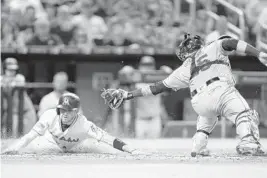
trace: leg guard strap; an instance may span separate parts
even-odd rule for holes
[[[241,138],[241,140],[247,138],[251,136],[253,137],[253,134],[248,134],[244,136]]]
[[[240,114],[241,115],[250,111],[251,110],[245,110],[241,112],[236,116],[235,120],[235,124],[237,128],[237,125],[241,124],[236,122],[238,121],[236,120],[240,120],[239,116],[240,118]],[[245,117],[244,115],[243,117]]]
[[[210,134],[210,133],[204,130],[200,129],[195,132],[201,132],[207,135],[208,137]]]

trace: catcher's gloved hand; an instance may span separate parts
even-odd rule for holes
[[[105,101],[105,103],[107,103],[111,109],[116,109],[120,107],[125,99],[127,99],[128,93],[127,91],[120,89],[103,89],[103,93],[102,91],[101,96]]]

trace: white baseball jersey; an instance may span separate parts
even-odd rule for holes
[[[166,78],[163,82],[166,87],[171,88],[175,90],[180,90],[178,89],[189,87],[191,91],[197,89],[205,84],[205,82],[215,77],[219,77],[223,79],[227,82],[233,85],[235,84],[234,78],[231,69],[230,63],[228,57],[230,53],[229,51],[225,51],[222,47],[222,40],[217,40],[203,47],[190,57],[187,58],[180,67],[175,70],[171,75]],[[201,68],[198,67],[209,63],[214,63],[211,65],[207,65]]]
[[[96,125],[89,121],[87,119],[84,115],[80,114],[78,116],[70,126],[64,131],[62,131],[61,120],[59,116],[56,112],[56,109],[50,109],[43,113],[43,114],[40,119],[33,128],[33,130],[37,132],[39,135],[43,136],[43,135],[49,139],[52,137],[52,138],[62,150],[69,150],[74,146],[80,143],[86,139],[90,137],[94,138],[100,141],[106,134],[106,132],[96,126]]]
[[[174,89],[189,87],[191,91],[197,90],[197,95],[191,99],[191,103],[194,110],[199,116],[197,120],[197,130],[201,130],[207,133],[211,133],[217,123],[219,117],[223,117],[235,124],[240,123],[247,119],[247,111],[251,109],[246,101],[234,86],[235,82],[231,69],[228,57],[229,53],[222,48],[222,40],[217,40],[203,47],[199,50],[191,57],[187,58],[185,62],[166,79],[164,81],[165,86]],[[258,139],[258,129],[250,124],[253,122],[247,122],[237,125],[236,131],[241,139],[250,134],[255,135]],[[217,77],[221,80],[208,87],[203,87],[207,85],[208,80]],[[204,141],[196,140],[197,144],[194,144],[194,147],[205,147]]]

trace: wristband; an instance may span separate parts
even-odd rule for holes
[[[149,85],[142,87],[141,90],[143,96],[148,96],[153,95],[153,94],[151,90]]]
[[[116,138],[113,142],[113,147],[119,150],[124,151],[123,149],[123,145],[124,146],[127,144],[120,140],[121,139]]]
[[[237,48],[236,49],[237,51],[245,53],[247,45],[247,43],[241,40],[239,40],[237,44]]]

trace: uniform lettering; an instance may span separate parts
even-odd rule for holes
[[[61,140],[72,143],[73,142],[78,142],[80,140],[78,139],[80,138],[74,139],[70,137],[67,139],[65,137],[61,137],[60,140]]]
[[[205,64],[206,60],[207,62],[208,60],[204,58],[209,57],[207,56],[209,55],[205,54],[201,56],[200,56],[196,62],[198,63],[197,66],[201,66],[201,65]]]
[[[209,67],[210,69],[210,65],[206,65],[208,66],[204,66],[205,65],[205,64],[209,62],[208,58],[207,60],[208,55],[206,54],[204,54],[200,56],[197,60],[198,61],[194,61],[198,63],[197,64],[196,66],[201,68],[201,71],[204,71],[208,69]],[[200,66],[203,66],[203,67]]]
[[[92,132],[97,133],[97,129],[95,125],[91,125],[91,128]]]
[[[197,53],[193,56],[191,66],[191,75],[195,76],[196,75],[200,72],[198,71],[205,71],[210,68],[211,65],[205,65],[210,62],[209,61],[207,58],[209,56],[206,54],[202,54],[199,58],[197,54]]]

